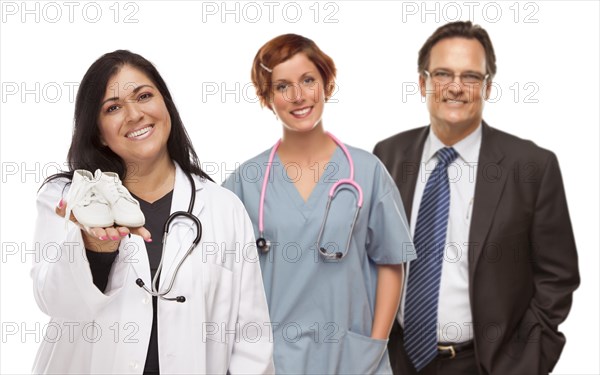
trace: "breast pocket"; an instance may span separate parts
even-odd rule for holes
[[[324,248],[329,252],[345,252],[347,242],[351,234],[353,221],[357,208],[357,200],[352,188],[346,185],[342,185],[339,189],[331,204],[319,246]],[[366,226],[367,211],[362,212],[364,213],[358,215],[358,221],[355,226],[358,228]],[[315,210],[317,221],[320,225],[325,218],[326,213],[325,208]],[[357,233],[353,233],[355,238]]]

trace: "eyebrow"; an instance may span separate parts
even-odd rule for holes
[[[452,69],[440,67],[441,68],[436,68],[432,70],[432,72],[439,71],[441,70],[456,73],[456,71],[452,70]],[[468,73],[485,74],[475,70],[466,70],[460,73],[463,74]]]
[[[284,83],[291,82],[286,79],[279,79],[272,82],[276,83]],[[308,71],[304,73],[299,77],[301,78],[306,77],[304,76],[315,74],[313,71]]]
[[[152,86],[147,84],[143,84],[143,85],[138,86],[134,89],[130,95],[138,93],[141,90],[146,87],[155,88]],[[113,101],[115,101],[119,99],[119,97],[112,97],[105,100],[101,103],[101,107],[102,106],[108,102]]]

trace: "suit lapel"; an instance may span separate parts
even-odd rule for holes
[[[412,207],[417,180],[420,173],[420,167],[424,145],[428,135],[430,127],[428,126],[422,129],[418,134],[411,146],[404,151],[404,156],[401,164],[397,166],[396,180],[401,196],[409,224],[411,219]]]
[[[484,245],[488,234],[503,190],[510,170],[501,164],[504,154],[498,147],[495,137],[495,129],[491,128],[483,121],[482,128],[482,138],[479,159],[477,169],[477,177],[474,198],[473,211],[469,236],[469,274],[470,286],[474,285],[474,273],[478,261],[485,246]]]

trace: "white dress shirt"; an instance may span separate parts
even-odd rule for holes
[[[469,294],[468,267],[468,241],[477,172],[477,165],[481,143],[481,123],[478,128],[468,136],[452,146],[458,153],[458,158],[448,166],[448,174],[450,189],[450,200],[449,217],[441,276],[438,310],[438,342],[464,342],[473,339],[473,328]],[[410,224],[413,239],[420,204],[426,184],[438,161],[436,152],[445,146],[434,133],[431,129],[424,145],[413,201]],[[407,276],[398,321],[403,325],[404,306],[406,291],[410,286],[408,277],[410,270],[410,263],[407,268]]]

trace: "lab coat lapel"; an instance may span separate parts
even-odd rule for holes
[[[150,288],[151,282],[151,278],[149,261],[145,244],[142,237],[136,235],[132,236],[128,236],[122,239],[117,260],[113,266],[113,273],[118,274],[116,273],[126,272],[125,269],[131,265],[137,277],[134,279],[140,278],[145,282],[147,287]],[[115,289],[121,287],[121,285],[112,285],[110,289]],[[108,281],[112,283],[112,279]]]
[[[169,285],[165,282],[170,282],[174,271],[178,263],[185,254],[192,243],[196,232],[190,220],[182,217],[174,219],[171,223],[169,233],[163,240],[164,246],[163,262],[159,285],[159,290],[163,290]],[[192,187],[187,176],[176,162],[176,170],[175,183],[170,214],[180,211],[187,211],[190,203]],[[203,207],[203,201],[198,194],[203,187],[202,183],[198,177],[194,175],[193,176],[196,187],[196,200],[192,211],[194,215],[198,217]]]

